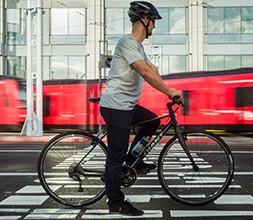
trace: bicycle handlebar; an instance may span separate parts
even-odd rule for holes
[[[175,104],[182,105],[183,107],[183,103],[180,99],[179,101],[180,97],[179,96],[175,96],[172,98],[172,102],[166,104],[171,107]],[[99,103],[100,99],[100,97],[90,97],[87,99],[91,102],[95,103]]]
[[[176,103],[180,102],[179,98],[180,100],[180,97],[178,96],[174,96],[172,99],[172,101]]]
[[[169,111],[170,112],[174,112],[178,110],[178,107],[177,109],[173,111],[172,106],[174,106],[176,103],[179,107],[180,105],[183,106],[183,102],[181,101],[179,96],[175,96],[172,98],[172,102],[169,102],[166,104]]]
[[[176,104],[181,105],[183,105],[183,103],[180,99],[180,96],[174,96],[172,99],[172,105]]]

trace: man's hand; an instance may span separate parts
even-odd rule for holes
[[[174,88],[170,88],[170,92],[169,97],[171,99],[173,99],[173,97],[178,96],[179,97],[178,101],[183,101],[183,94],[181,90],[177,90]]]

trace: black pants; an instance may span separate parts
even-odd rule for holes
[[[101,107],[100,109],[107,126],[108,152],[107,161],[106,159],[105,178],[106,192],[108,199],[108,203],[109,209],[113,210],[118,208],[124,200],[124,194],[121,192],[120,179],[122,163],[132,161],[134,156],[129,153],[127,154],[129,143],[130,132],[132,124],[157,117],[154,113],[138,105],[136,105],[134,109],[129,111],[125,111]],[[160,119],[157,119],[150,122],[144,123],[139,125],[140,127],[139,131],[135,137],[130,148],[129,152],[131,152],[132,147],[144,136],[152,136],[160,125]]]

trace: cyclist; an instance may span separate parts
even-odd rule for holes
[[[143,82],[144,80],[153,87],[171,98],[178,95],[182,100],[182,91],[167,87],[162,80],[157,69],[148,59],[145,53],[142,43],[145,39],[152,35],[152,31],[155,27],[155,21],[162,18],[153,4],[145,1],[135,1],[130,3],[128,14],[132,23],[132,32],[121,38],[117,44],[108,76],[106,89],[101,98],[100,103],[100,109],[107,126],[108,150],[108,154],[106,162],[105,175],[105,180],[106,192],[108,199],[109,213],[118,213],[128,215],[142,215],[143,211],[134,207],[129,201],[125,201],[123,192],[121,190],[120,178],[122,166],[124,162],[131,165],[135,156],[131,155],[131,150],[137,142],[145,136],[151,137],[155,132],[159,126],[161,120],[157,119],[151,122],[140,125],[140,129],[133,141],[128,154],[127,153],[130,134],[131,124],[136,122],[155,118],[156,115],[143,107],[136,104],[141,94]],[[137,172],[146,171],[157,168],[154,164],[147,164],[142,161],[135,167]]]

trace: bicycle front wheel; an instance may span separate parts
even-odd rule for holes
[[[58,202],[70,206],[75,206],[77,207],[91,204],[102,198],[105,194],[105,186],[102,178],[104,171],[107,152],[107,148],[105,144],[92,135],[81,131],[77,132],[67,132],[58,135],[48,142],[40,154],[38,162],[38,174],[41,184],[48,195]]]
[[[159,180],[164,190],[170,197],[179,202],[188,205],[203,205],[212,202],[224,193],[229,186],[233,178],[234,166],[233,158],[230,150],[226,143],[220,138],[211,133],[205,132],[192,132],[183,134],[186,145],[188,147],[189,151],[198,167],[198,170],[195,171],[188,157],[179,142],[176,136],[169,141],[164,147],[160,155],[158,163],[158,172]]]

